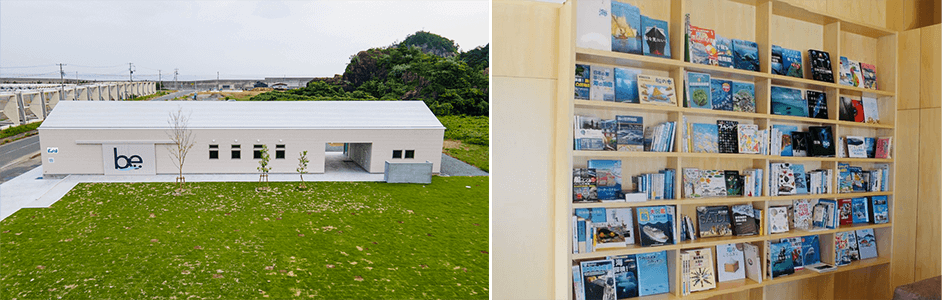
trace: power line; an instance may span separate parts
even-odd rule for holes
[[[46,65],[28,66],[0,66],[0,68],[4,69],[17,68],[33,68],[44,67],[48,67],[55,66],[55,64],[49,64],[51,65]]]

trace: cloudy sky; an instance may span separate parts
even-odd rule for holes
[[[487,0],[459,1],[135,1],[5,1],[0,1],[0,77],[59,77],[57,62],[67,64],[64,68],[67,77],[106,79],[127,79],[129,62],[134,63],[135,79],[156,80],[159,69],[165,80],[172,79],[173,68],[179,68],[180,79],[215,79],[217,70],[222,78],[257,78],[281,76],[332,76],[343,72],[350,56],[361,50],[390,45],[421,29],[454,40],[463,51],[487,44],[490,38],[490,4]]]

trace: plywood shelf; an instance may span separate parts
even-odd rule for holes
[[[701,159],[714,159],[767,160],[773,162],[839,162],[862,163],[893,163],[895,159],[865,158],[855,158],[815,157],[786,156],[750,154],[726,153],[707,153],[685,152],[663,152],[641,151],[605,151],[583,150],[573,150],[572,157],[601,158],[621,159],[636,158],[676,158]]]

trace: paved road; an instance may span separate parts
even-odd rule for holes
[[[19,161],[3,168],[0,168],[0,184],[11,180],[37,167],[41,166],[42,160],[42,156],[37,156],[35,157]]]
[[[40,152],[39,135],[35,135],[30,137],[25,138],[0,146],[0,163],[0,167],[3,167],[25,156],[28,156]]]
[[[179,97],[185,95],[192,95],[192,93],[196,91],[194,90],[180,90],[177,92],[173,93],[159,97],[153,99],[150,101],[168,101],[173,99],[174,98]]]

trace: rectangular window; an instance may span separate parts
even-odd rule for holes
[[[240,145],[231,145],[231,158],[234,159],[241,159],[241,149]]]
[[[285,145],[276,145],[276,159],[285,159]]]
[[[414,157],[414,150],[405,150],[405,157],[403,158],[409,159],[413,159]]]
[[[209,158],[212,159],[217,159],[219,158],[219,154],[218,145],[209,145]]]
[[[254,145],[253,158],[256,159],[261,159],[261,150],[263,146],[264,145]]]
[[[402,157],[402,150],[393,150],[393,153],[392,158],[395,159],[401,159]]]

